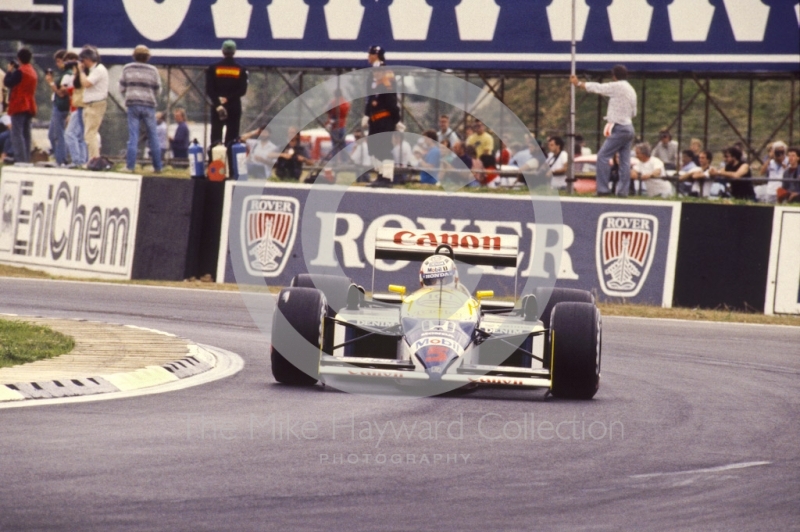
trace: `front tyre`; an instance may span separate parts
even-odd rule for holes
[[[551,313],[551,339],[552,359],[551,374],[553,395],[560,398],[579,399],[587,400],[593,398],[599,388],[602,339],[602,325],[600,312],[593,303],[563,302],[556,304]]]
[[[312,386],[318,381],[319,363],[324,333],[324,320],[327,309],[326,299],[320,290],[309,288],[297,288],[291,287],[282,289],[278,297],[278,303],[273,320],[271,353],[272,373],[276,381],[285,384],[299,386]]]

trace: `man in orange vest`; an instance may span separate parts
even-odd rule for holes
[[[9,64],[4,84],[9,90],[8,111],[12,124],[11,139],[14,152],[15,162],[30,162],[32,148],[31,137],[31,122],[37,111],[35,96],[38,80],[38,76],[31,64],[32,54],[28,48],[23,48],[18,51],[17,56],[19,62],[13,61]]]

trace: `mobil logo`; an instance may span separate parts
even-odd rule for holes
[[[622,297],[632,297],[637,295],[646,281],[652,263],[658,235],[658,221],[655,216],[637,213],[609,212],[601,215],[598,220],[596,243],[596,255],[597,273],[603,293],[609,296]]]
[[[248,273],[255,276],[272,277],[278,276],[284,269],[296,236],[300,205],[297,199],[284,196],[254,195],[245,198],[241,221],[241,232],[243,257]]]

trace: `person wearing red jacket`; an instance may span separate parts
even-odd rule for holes
[[[28,48],[21,48],[16,55],[19,62],[13,61],[9,64],[4,84],[9,89],[8,112],[12,122],[11,139],[15,157],[15,162],[30,162],[32,148],[31,137],[31,122],[37,111],[35,96],[38,80],[38,76],[31,64],[32,54]]]

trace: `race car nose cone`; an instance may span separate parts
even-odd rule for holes
[[[446,369],[452,360],[457,358],[457,353],[452,349],[439,345],[433,345],[420,348],[415,354],[424,366],[432,381],[436,381],[440,380]]]

